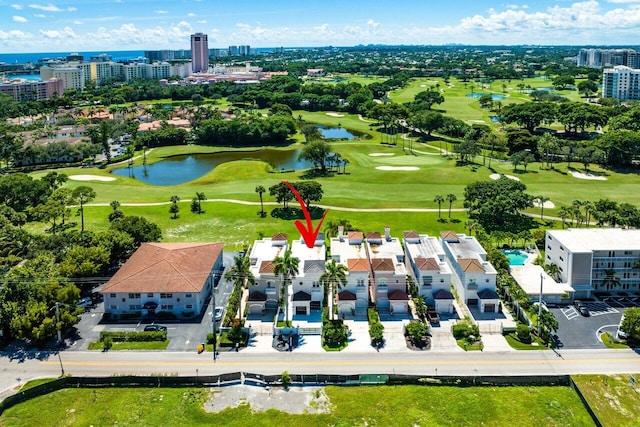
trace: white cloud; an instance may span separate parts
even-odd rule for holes
[[[188,13],[187,16],[190,17],[194,17],[197,15],[194,13]]]
[[[605,0],[609,3],[627,4],[632,3],[640,3],[640,0]]]
[[[77,36],[73,30],[69,27],[65,27],[62,31],[56,30],[40,30],[40,33],[44,36],[49,39],[63,39],[67,40],[71,39],[75,39]]]
[[[13,16],[13,20],[14,22],[25,23],[29,21],[25,18],[21,16]]]
[[[75,11],[78,9],[74,7],[69,7],[66,9],[62,9],[50,3],[46,5],[34,4],[29,4],[29,8],[45,11],[50,12],[58,12],[71,11]]]
[[[34,17],[39,18],[46,18],[46,15],[44,14],[34,14]]]
[[[168,14],[169,12],[165,10],[155,10],[154,12],[157,14]]]
[[[11,6],[12,8],[17,10],[21,10],[23,9],[23,5],[17,4],[12,4]]]
[[[79,20],[75,20],[73,23],[76,25],[84,25],[84,22]]]
[[[196,22],[196,23],[201,24],[205,24],[208,22],[205,20],[199,20],[197,21]]]

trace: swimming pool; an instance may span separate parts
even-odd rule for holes
[[[501,250],[509,260],[509,266],[523,266],[528,258],[528,254],[527,253],[517,249],[512,249],[508,250]]]

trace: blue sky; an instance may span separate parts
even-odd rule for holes
[[[373,43],[394,44],[534,44],[557,45],[612,44],[629,45],[640,44],[640,0],[537,0],[526,3],[514,3],[480,0],[396,0],[392,1],[360,0],[235,0],[231,1],[209,0],[53,0],[49,2],[0,0],[0,53],[92,51],[189,48],[189,34],[196,32],[208,33],[210,47],[226,47],[230,45],[248,44],[254,47],[293,46],[348,46]]]

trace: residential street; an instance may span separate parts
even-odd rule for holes
[[[3,391],[37,377],[58,377],[61,373],[60,358],[65,373],[77,376],[109,376],[113,374],[128,374],[141,375],[160,374],[195,375],[197,369],[201,375],[240,371],[267,374],[278,374],[286,370],[292,373],[328,373],[339,374],[384,373],[431,375],[527,375],[601,373],[640,373],[640,355],[632,350],[565,350],[559,353],[548,351],[442,353],[430,352],[401,353],[391,352],[370,354],[342,352],[288,353],[222,352],[217,362],[213,362],[211,353],[181,352],[140,352],[128,351],[116,352],[63,351],[59,358],[57,353],[28,353],[12,356],[0,354],[0,398]]]

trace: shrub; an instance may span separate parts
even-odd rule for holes
[[[291,377],[288,371],[283,371],[281,375],[281,380],[282,384],[285,389],[288,389],[291,384]]]
[[[478,326],[471,323],[467,321],[455,324],[452,328],[452,332],[455,338],[458,339],[466,338],[470,336],[479,337],[480,335]]]
[[[528,326],[524,324],[519,324],[517,327],[516,332],[516,336],[517,338],[520,342],[529,344],[532,341],[531,336],[530,330]]]
[[[105,350],[109,350],[112,346],[113,344],[113,340],[110,336],[106,336],[103,340],[103,347]]]
[[[114,342],[139,342],[160,341],[164,341],[167,339],[167,335],[166,331],[133,332],[119,331],[102,331],[100,334],[100,339],[103,343],[107,338]]]
[[[324,345],[329,346],[327,347],[335,348],[344,346],[347,340],[347,328],[343,325],[341,320],[337,320],[335,321],[328,322],[323,325],[322,336]]]
[[[415,343],[422,341],[429,336],[429,326],[422,322],[410,322],[406,327],[406,334],[411,337],[412,341]]]

